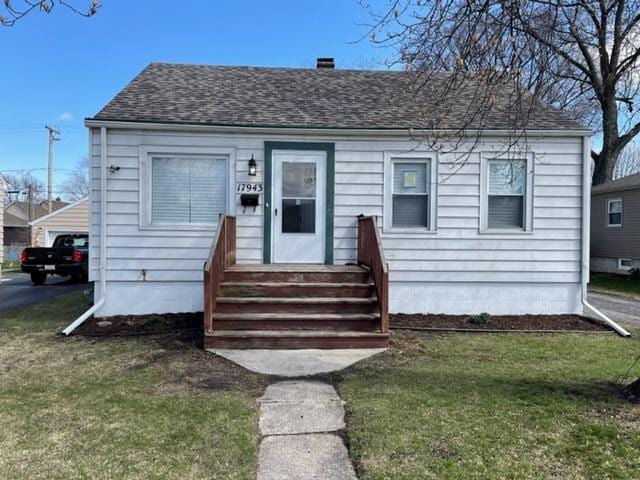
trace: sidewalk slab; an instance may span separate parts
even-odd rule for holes
[[[340,430],[345,428],[344,417],[344,404],[333,387],[324,383],[312,381],[284,381],[268,386],[263,397],[259,399],[261,413],[259,423],[262,435],[286,435],[308,433],[331,432]]]
[[[258,480],[357,480],[355,473],[344,444],[338,436],[331,434],[308,434],[304,435],[296,435],[274,436],[264,438],[260,446],[258,476]]]

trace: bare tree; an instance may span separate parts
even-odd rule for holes
[[[4,10],[0,10],[0,25],[5,26],[12,26],[19,20],[31,13],[37,11],[45,13],[51,13],[58,4],[77,14],[85,17],[89,17],[93,16],[101,5],[98,0],[83,0],[86,6],[82,7],[75,6],[73,1],[59,0],[3,0]]]
[[[76,165],[75,169],[69,173],[62,185],[61,190],[64,195],[66,200],[76,201],[89,195],[90,191],[90,167],[88,157],[83,157]]]
[[[29,191],[31,191],[32,199],[33,203],[38,203],[44,199],[46,194],[46,188],[43,182],[28,172],[12,174],[3,174],[10,187],[9,190],[17,191],[17,193],[12,196],[11,200],[27,201]]]
[[[614,170],[613,179],[617,179],[623,177],[637,173],[640,173],[640,144],[637,142],[632,142],[626,146],[619,157]]]
[[[616,162],[622,151],[640,132],[640,120],[636,106],[640,96],[640,0],[388,0],[387,6],[380,12],[363,3],[373,16],[369,34],[375,44],[393,48],[395,53],[389,65],[401,65],[414,74],[414,87],[433,91],[434,102],[425,116],[428,128],[437,130],[439,120],[445,118],[452,104],[473,85],[474,97],[467,115],[468,121],[458,129],[481,128],[496,109],[507,110],[515,137],[524,136],[530,114],[547,103],[569,112],[575,118],[602,133],[603,142],[601,152],[591,152],[595,163],[593,183],[598,184],[611,180]],[[496,100],[509,91],[510,101]]]

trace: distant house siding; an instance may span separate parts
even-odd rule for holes
[[[439,155],[437,195],[437,233],[382,233],[382,239],[390,270],[392,311],[466,313],[485,310],[494,313],[563,313],[580,311],[581,254],[582,138],[556,138],[530,139],[530,148],[535,154],[533,231],[519,234],[479,234],[480,198],[480,152],[501,151],[501,138],[487,139],[476,146],[465,165],[452,164],[455,154]],[[382,216],[384,205],[384,152],[432,152],[414,141],[377,138],[334,138],[327,136],[296,136],[232,135],[119,129],[108,130],[107,165],[117,165],[121,170],[107,174],[107,304],[99,314],[106,315],[171,311],[197,311],[202,309],[202,268],[215,234],[214,230],[180,229],[140,229],[140,145],[169,146],[179,152],[181,147],[224,148],[234,149],[236,161],[231,167],[235,182],[263,182],[264,140],[330,142],[335,143],[335,205],[334,260],[337,264],[353,262],[356,256],[356,216],[360,214]],[[260,262],[262,257],[263,208],[241,212],[238,193],[232,209],[238,217],[237,262]],[[91,280],[99,279],[100,182],[100,130],[92,130]],[[258,162],[258,177],[247,177],[247,161],[253,155]]]
[[[34,245],[45,246],[50,246],[55,239],[55,234],[70,232],[87,233],[89,221],[89,199],[85,198],[72,205],[58,211],[49,217],[46,217],[34,223],[32,229],[32,241]]]
[[[591,205],[591,245],[592,271],[617,271],[617,258],[640,260],[640,188],[634,189],[596,194],[592,196]],[[613,199],[622,199],[622,225],[618,227],[607,227],[607,201]],[[612,259],[609,262],[603,259]]]

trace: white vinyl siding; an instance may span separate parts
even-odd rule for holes
[[[227,159],[219,157],[215,158],[179,157],[157,157],[153,156],[151,162],[152,177],[151,184],[151,224],[215,224],[219,215],[226,212],[227,186],[226,169]]]
[[[202,310],[202,269],[215,234],[215,225],[201,228],[165,226],[153,228],[144,226],[144,180],[147,176],[140,149],[165,157],[174,154],[225,155],[229,157],[228,211],[237,215],[237,257],[239,263],[262,262],[263,194],[257,210],[239,208],[240,194],[235,188],[236,183],[264,183],[264,140],[324,142],[335,142],[334,257],[335,264],[353,263],[356,258],[356,216],[360,214],[378,216],[384,252],[390,269],[391,311],[474,312],[571,313],[576,299],[579,307],[581,260],[582,138],[546,137],[529,139],[526,203],[527,231],[494,232],[482,228],[482,191],[486,189],[484,163],[503,147],[503,138],[484,137],[461,165],[453,150],[435,155],[418,141],[374,137],[296,136],[284,132],[280,135],[204,133],[164,130],[108,129],[108,164],[122,167],[118,172],[107,175],[107,260],[108,302],[103,314],[190,311]],[[391,188],[392,180],[386,163],[393,158],[430,159],[430,230],[391,228]],[[99,216],[100,201],[99,130],[94,130],[91,138],[93,168],[91,234],[91,279],[98,280]],[[252,154],[257,162],[257,176],[247,176],[247,163]],[[146,269],[146,281],[142,281],[141,269]]]
[[[622,226],[622,210],[623,206],[622,203],[622,199],[619,198],[615,199],[611,199],[607,200],[607,227],[618,227]]]

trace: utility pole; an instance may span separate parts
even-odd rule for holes
[[[54,128],[46,124],[45,127],[48,131],[48,213],[52,213],[52,185],[53,163],[53,142],[59,140],[59,137],[56,136],[61,134],[60,132]]]

